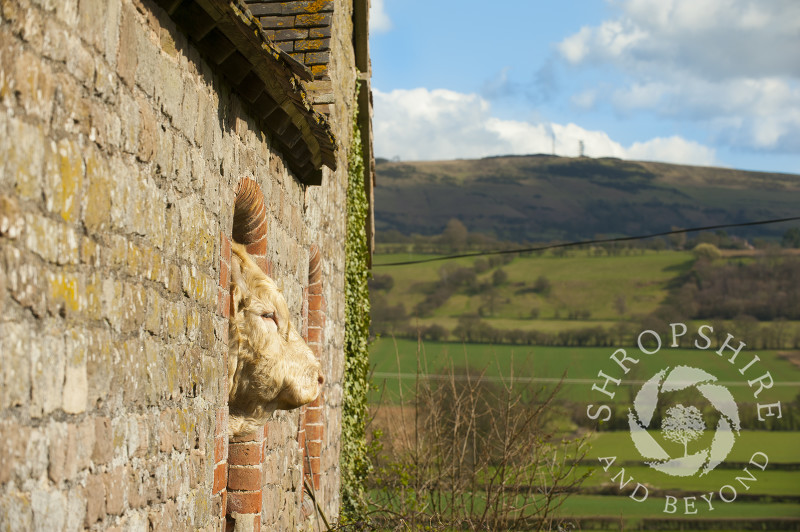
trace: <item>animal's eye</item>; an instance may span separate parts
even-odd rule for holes
[[[266,320],[270,320],[274,322],[277,328],[278,324],[278,321],[274,311],[272,312],[266,312],[261,315],[262,318]]]

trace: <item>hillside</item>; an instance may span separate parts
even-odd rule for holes
[[[377,162],[376,217],[377,234],[394,229],[406,235],[416,233],[426,235],[440,233],[451,218],[460,219],[470,231],[487,233],[504,240],[521,241],[592,238],[598,235],[629,235],[659,232],[675,227],[688,227],[732,223],[797,215],[800,210],[800,175],[768,173],[612,159],[570,158],[541,155],[496,157],[474,160],[423,162]],[[786,224],[737,229],[739,236],[780,236],[787,228]]]

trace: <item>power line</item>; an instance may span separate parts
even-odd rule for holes
[[[599,244],[640,240],[676,234],[682,234],[692,232],[771,224],[800,220],[800,216],[731,224],[723,224],[674,230],[644,235],[580,241],[552,244],[536,247],[511,249],[507,250],[482,251],[465,253],[417,260],[376,264],[372,267],[395,266],[400,266],[473,257],[542,251],[551,249],[581,246],[595,244]]]

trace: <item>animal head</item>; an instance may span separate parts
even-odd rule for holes
[[[278,409],[293,409],[315,400],[324,381],[319,362],[293,325],[285,299],[273,280],[264,274],[241,245],[233,244],[231,262],[231,308],[229,326],[228,380],[230,418],[228,431],[234,435],[249,432],[264,424],[271,413]]]

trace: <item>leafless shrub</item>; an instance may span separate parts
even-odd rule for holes
[[[418,353],[418,369],[412,392],[400,389],[400,404],[380,406],[376,414],[374,432],[383,433],[375,445],[374,468],[370,483],[370,514],[366,521],[349,525],[348,530],[547,530],[559,526],[554,512],[584,479],[575,469],[585,454],[585,443],[583,439],[564,440],[554,435],[556,428],[551,415],[556,389],[541,394],[533,386],[511,376],[505,378],[489,377],[482,371],[457,366],[451,361],[435,375],[423,370],[424,362]]]

